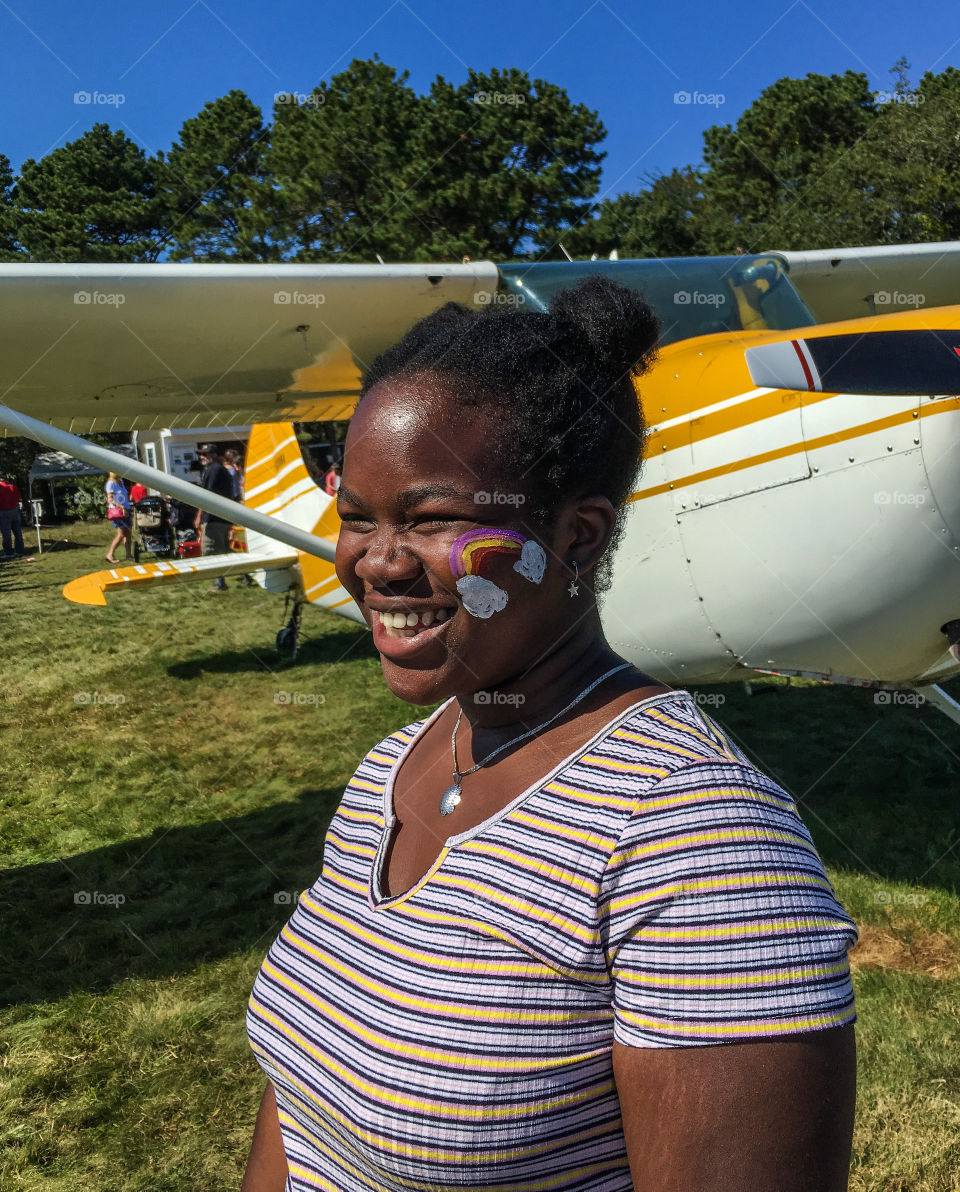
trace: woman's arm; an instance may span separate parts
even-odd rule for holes
[[[829,1192],[846,1192],[855,1106],[856,1067],[853,1025],[762,1041],[704,1046],[654,1048],[613,1045],[613,1063],[634,1187],[639,1192]]]
[[[284,1192],[288,1174],[288,1168],[280,1130],[274,1089],[272,1083],[268,1082],[261,1102],[256,1122],[250,1154],[240,1192]]]

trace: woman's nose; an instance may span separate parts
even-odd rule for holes
[[[422,570],[419,560],[406,548],[396,535],[384,532],[376,534],[356,563],[355,568],[356,575],[361,579],[375,586],[385,584],[409,581],[417,578]]]

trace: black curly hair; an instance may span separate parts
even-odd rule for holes
[[[646,371],[653,360],[661,323],[640,293],[596,274],[554,296],[547,314],[491,305],[476,310],[451,302],[416,324],[404,338],[374,360],[363,381],[361,399],[374,387],[389,380],[426,375],[457,378],[456,399],[465,405],[489,407],[496,412],[496,441],[491,441],[491,456],[502,476],[521,477],[534,504],[528,519],[548,527],[565,501],[592,495],[605,495],[619,512],[607,554],[593,579],[595,589],[609,585],[609,559],[622,533],[624,503],[632,491],[640,465],[646,427],[632,378]]]

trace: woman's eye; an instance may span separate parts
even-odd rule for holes
[[[414,525],[430,527],[445,527],[453,525],[465,519],[453,515],[431,514],[427,514],[414,519]]]

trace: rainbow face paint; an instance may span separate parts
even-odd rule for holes
[[[455,578],[472,575],[480,575],[488,561],[499,555],[521,555],[523,546],[527,540],[517,532],[504,529],[477,527],[456,538],[451,547],[449,559],[451,570]]]
[[[508,595],[504,590],[479,573],[497,556],[519,556],[513,563],[514,570],[532,582],[541,583],[547,559],[542,547],[514,531],[498,528],[478,527],[456,538],[450,550],[450,564],[464,607],[469,614],[485,620],[506,606]]]

